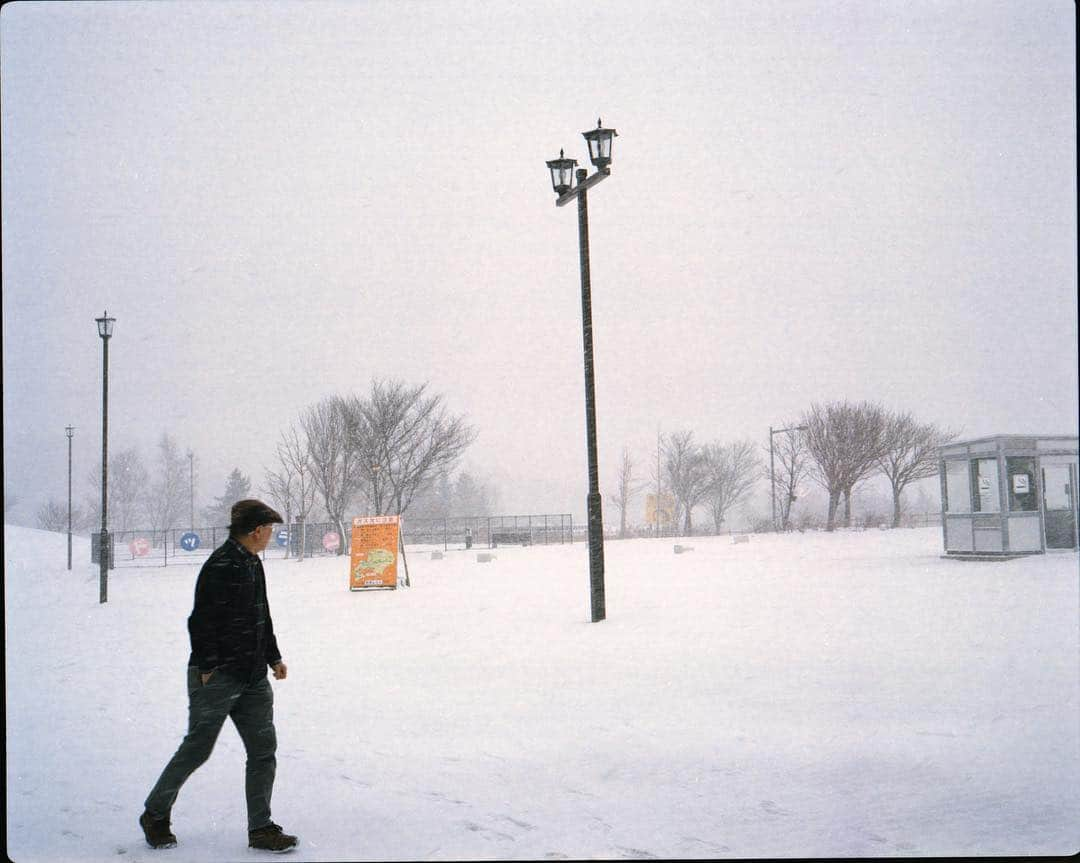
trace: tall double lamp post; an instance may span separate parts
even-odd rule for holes
[[[589,178],[587,169],[576,169],[577,160],[565,158],[564,151],[560,150],[560,157],[546,162],[551,174],[553,188],[557,196],[556,206],[562,207],[576,198],[578,204],[578,215],[585,387],[586,424],[589,482],[587,501],[591,612],[592,623],[605,620],[603,532],[601,496],[599,491],[594,376],[587,202],[587,190],[610,176],[613,138],[617,136],[616,130],[604,128],[598,119],[597,128],[583,133],[589,147],[590,159],[597,171]]]
[[[107,523],[108,431],[108,344],[111,337],[116,319],[109,317],[106,311],[102,317],[95,319],[103,345],[102,431],[102,476],[101,499],[101,527],[99,551],[99,603],[107,603],[107,573],[111,558]]]

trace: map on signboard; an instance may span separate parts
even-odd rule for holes
[[[375,548],[369,550],[363,559],[357,561],[353,568],[353,575],[358,577],[364,572],[372,572],[381,576],[386,568],[394,563],[395,559],[394,553],[386,549],[380,548]]]

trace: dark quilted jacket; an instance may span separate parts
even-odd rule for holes
[[[261,560],[234,539],[230,538],[211,554],[200,571],[195,588],[194,608],[188,620],[188,627],[192,649],[189,666],[197,666],[203,674],[218,670],[243,680],[265,676],[267,666],[280,661],[281,657],[274,632],[266,591],[265,577]]]

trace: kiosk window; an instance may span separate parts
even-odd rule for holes
[[[971,513],[971,486],[969,478],[969,462],[965,460],[949,460],[945,461],[946,473],[946,511],[953,513]]]
[[[1023,457],[1010,457],[1006,459],[1007,482],[1009,510],[1015,512],[1039,510],[1035,484],[1035,466],[1033,458]]]
[[[973,481],[972,496],[974,507],[974,511],[995,513],[1001,511],[998,480],[998,462],[996,458],[972,459],[972,477]]]

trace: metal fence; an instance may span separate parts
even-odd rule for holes
[[[110,532],[110,543],[112,550],[111,568],[149,568],[176,565],[201,565],[207,558],[229,535],[228,526],[210,526],[195,528],[176,528],[165,530],[131,530]],[[303,541],[305,557],[335,555],[343,541],[333,524],[320,522],[280,526],[270,544],[262,554],[263,559],[299,557],[300,547]],[[98,564],[99,533],[91,536],[91,561]]]
[[[545,544],[573,542],[575,526],[569,513],[519,516],[486,516],[432,519],[404,519],[403,535],[405,543],[468,547],[496,547],[500,544]],[[142,530],[111,531],[109,535],[112,552],[110,568],[151,568],[175,565],[200,565],[229,535],[228,526],[207,526],[192,529]],[[263,559],[299,558],[302,543],[304,557],[335,555],[342,549],[347,553],[349,538],[340,536],[335,525],[327,522],[279,525],[274,538],[262,555]],[[98,564],[99,534],[91,535],[91,561]]]
[[[493,547],[510,544],[528,545],[569,543],[574,541],[574,526],[571,514],[542,514],[536,515],[481,516],[426,519],[411,519],[405,516],[403,534],[407,543],[430,545],[442,545],[445,551],[452,547]]]
[[[570,514],[541,514],[537,515],[478,516],[435,519],[404,519],[403,536],[406,544],[441,545],[443,549],[479,547],[493,548],[502,545],[540,545],[587,541],[587,525],[583,522],[575,524]],[[209,526],[192,529],[144,530],[115,531],[110,533],[112,552],[111,568],[150,568],[174,565],[200,565],[228,536],[228,526]],[[299,558],[302,543],[305,557],[329,556],[348,551],[348,537],[339,536],[336,526],[328,522],[280,525],[270,544],[261,556],[265,559]],[[941,526],[941,512],[904,513],[900,524],[904,527]],[[656,529],[635,527],[627,529],[627,537],[656,537]],[[880,526],[880,520],[853,519],[851,529],[860,530]],[[99,533],[91,534],[91,561],[98,564]],[[666,526],[659,535],[665,537],[681,537],[685,532]],[[609,540],[620,538],[618,528],[605,526],[604,539]],[[712,526],[703,524],[695,528],[694,535],[713,535]],[[733,532],[725,528],[722,535]]]

